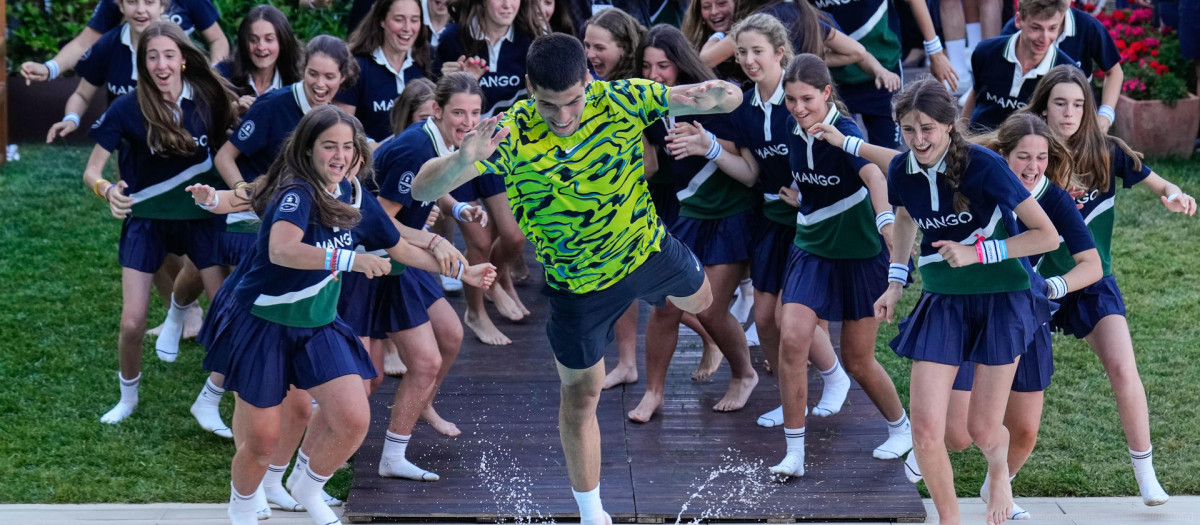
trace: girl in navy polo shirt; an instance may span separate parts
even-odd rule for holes
[[[672,116],[644,129],[646,176],[651,176],[658,170],[659,150],[675,158],[667,161],[675,180],[676,195],[680,203],[679,216],[669,228],[672,234],[693,251],[713,286],[713,302],[698,318],[730,364],[732,376],[726,393],[713,409],[725,412],[738,410],[744,406],[759,378],[750,363],[748,346],[741,326],[729,311],[729,303],[746,270],[750,252],[750,226],[755,200],[751,179],[735,179],[719,169],[713,161],[716,155],[686,158],[686,152],[675,153],[668,138],[678,126]],[[644,77],[669,86],[712,80],[715,74],[704,65],[678,28],[659,24],[650,30],[638,53]],[[634,422],[647,422],[662,405],[667,370],[675,349],[683,311],[671,304],[653,308],[646,330],[647,382],[644,397],[627,415]],[[689,117],[689,121],[706,124],[725,117]]]
[[[588,19],[583,28],[585,54],[594,75],[597,79],[614,81],[634,77],[640,73],[640,64],[636,64],[636,52],[647,31],[635,19],[623,11],[615,9],[606,9]]]
[[[751,275],[754,292],[754,319],[766,359],[775,367],[778,363],[779,326],[776,320],[776,306],[784,281],[789,252],[795,239],[797,207],[779,198],[780,188],[795,186],[788,163],[788,138],[795,124],[784,103],[783,69],[793,58],[786,28],[774,16],[758,13],[738,22],[730,33],[737,50],[736,58],[745,73],[755,84],[744,95],[742,104],[729,115],[727,129],[717,129],[714,135],[728,153],[721,152],[715,162],[723,171],[754,179],[763,199],[762,212],[756,218],[752,234]],[[809,359],[823,372],[825,390],[814,412],[825,417],[839,411],[850,388],[849,378],[839,365],[825,326],[819,326],[815,332]],[[712,140],[701,128],[683,126],[689,130],[676,135],[674,144],[685,148],[689,155],[703,156],[711,148]],[[783,424],[783,406],[758,417],[758,424],[767,428]]]
[[[297,82],[300,78],[301,47],[286,16],[275,7],[268,5],[257,5],[249,11],[239,27],[236,51],[226,60],[215,66],[219,73],[230,81],[239,96],[239,111],[245,113],[257,98],[272,90]]]
[[[432,57],[430,49],[430,31],[422,23],[422,6],[418,0],[377,0],[367,17],[349,37],[348,44],[360,68],[360,80],[337,93],[336,101],[340,107],[359,118],[371,139],[381,141],[399,130],[391,130],[389,116],[394,101],[404,90],[406,84],[416,79],[429,76]]]
[[[1156,174],[1121,140],[1104,134],[1100,129],[1094,99],[1085,75],[1073,66],[1059,66],[1050,70],[1037,87],[1024,111],[1044,118],[1060,137],[1064,137],[1075,159],[1070,189],[1099,250],[1104,276],[1099,282],[1066,295],[1053,320],[1055,328],[1088,342],[1100,359],[1112,384],[1140,492],[1146,505],[1162,505],[1169,498],[1157,480],[1153,465],[1147,398],[1137,368],[1133,345],[1126,320],[1124,302],[1112,271],[1112,240],[1115,217],[1114,201],[1119,179],[1123,187],[1130,188],[1140,183],[1158,195],[1167,210],[1192,215],[1196,210],[1196,201],[1177,186]],[[1070,268],[1071,259],[1050,254],[1041,265],[1042,270],[1064,271]]]
[[[392,265],[384,258],[354,251],[355,245],[385,250],[399,263],[441,271],[434,257],[404,240],[375,200],[359,190],[353,201],[361,202],[359,209],[338,199],[339,183],[360,167],[369,149],[361,127],[353,117],[334,107],[319,107],[303,119],[266,176],[249,187],[249,201],[268,228],[261,231],[253,253],[217,297],[201,337],[209,352],[204,366],[226,374],[227,387],[239,393],[234,427],[243,440],[232,461],[229,516],[235,525],[257,524],[253,500],[278,440],[281,405],[291,385],[309,392],[320,404],[320,431],[312,434],[300,454],[308,459],[290,492],[317,523],[341,523],[321,498],[325,481],[360,445],[369,424],[369,408],[362,380],[377,374],[363,348],[336,313],[335,306],[340,285],[339,273],[354,271],[373,278],[387,273]],[[191,186],[197,202],[222,214],[246,206],[242,189],[217,193],[211,187]],[[488,287],[494,274],[490,267],[480,266],[464,270],[463,278],[479,286]]]
[[[918,227],[922,233],[919,265],[924,289],[923,295],[891,344],[897,354],[913,360],[910,397],[914,444],[920,468],[942,521],[961,521],[944,437],[949,396],[958,368],[965,362],[975,363],[976,370],[968,420],[969,434],[988,460],[989,486],[987,520],[999,524],[1010,516],[1012,497],[1008,471],[1008,433],[1002,423],[1018,360],[1050,314],[1044,295],[1031,292],[1029,264],[1022,258],[1055,249],[1058,233],[1045,213],[1012,173],[1003,158],[987,149],[966,143],[955,126],[957,113],[954,99],[944,86],[930,77],[909,86],[896,98],[896,114],[909,152],[890,161],[887,194],[892,205],[896,206],[887,289],[875,304],[877,318],[891,320],[907,279],[910,253]],[[845,149],[857,151],[858,142],[846,138]],[[1014,214],[1028,229],[1018,234]]]
[[[526,53],[533,39],[545,32],[540,24],[541,16],[535,0],[468,0],[460,8],[457,20],[444,28],[439,38],[436,61],[443,74],[461,70],[468,59],[478,59],[482,67],[482,76],[476,75],[485,94],[484,118],[489,118],[505,110],[527,94],[524,81]]]
[[[211,214],[188,205],[183,189],[188,183],[216,181],[211,158],[213,148],[226,137],[227,130],[237,122],[233,109],[234,97],[181,30],[168,22],[155,22],[145,26],[137,42],[138,90],[119,97],[88,133],[97,142],[83,176],[86,185],[109,202],[113,216],[125,219],[120,244],[123,303],[119,341],[121,401],[101,418],[102,423],[117,423],[130,415],[137,406],[143,340],[152,279],[168,253],[187,254],[199,269],[210,297],[216,292],[223,276],[212,251],[220,225]],[[102,168],[114,150],[118,150],[120,181],[114,185],[102,178]]]
[[[150,24],[160,20],[167,0],[125,0],[120,5],[125,23],[106,32],[82,57],[76,67],[81,78],[79,84],[66,103],[63,120],[51,126],[47,136],[47,143],[53,142],[56,138],[64,137],[77,129],[80,124],[80,116],[85,112],[97,90],[105,89],[110,103],[117,97],[134,91],[138,83],[138,67],[135,63],[135,50],[142,33]]]

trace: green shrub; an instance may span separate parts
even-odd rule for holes
[[[321,9],[307,8],[307,0],[300,0],[295,4],[284,4],[259,0],[213,0],[222,16],[221,25],[231,45],[236,45],[237,30],[241,22],[241,16],[256,5],[267,3],[275,6],[287,16],[292,25],[294,33],[303,41],[320,34],[327,34],[345,39],[347,35],[343,19],[349,12],[352,2],[348,0],[333,0],[331,6]]]

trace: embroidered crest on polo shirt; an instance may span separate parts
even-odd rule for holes
[[[411,189],[411,184],[414,177],[414,173],[410,171],[406,171],[400,176],[398,184],[398,191],[403,194],[409,194]]]
[[[250,120],[246,120],[238,130],[238,138],[243,141],[248,140],[252,135],[255,130],[255,125],[254,121]]]
[[[284,213],[288,213],[295,212],[299,206],[299,199],[297,194],[293,193],[289,193],[282,199],[279,210]]]

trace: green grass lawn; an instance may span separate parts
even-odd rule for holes
[[[231,441],[203,433],[187,411],[207,375],[200,367],[203,351],[194,341],[183,342],[178,362],[169,365],[156,359],[150,339],[146,346],[140,404],[137,414],[119,425],[102,425],[97,419],[118,400],[115,349],[120,308],[120,274],[116,258],[120,224],[79,180],[91,148],[21,145],[22,160],[0,170],[0,282],[4,283],[0,304],[0,413],[5,414],[0,430],[0,502],[45,503],[116,502],[221,502],[228,498],[228,468],[233,449]],[[1125,293],[1140,368],[1150,401],[1151,421],[1160,480],[1171,494],[1200,494],[1200,368],[1192,365],[1200,359],[1200,274],[1196,270],[1200,221],[1166,213],[1149,191],[1138,189],[1120,193],[1115,270]],[[1055,383],[1049,388],[1040,444],[1014,486],[1017,496],[1088,496],[1131,495],[1137,492],[1108,381],[1097,359],[1086,345],[1069,338],[1057,338]],[[953,455],[960,495],[975,495],[986,468],[981,453],[973,449]],[[1200,195],[1200,158],[1192,161],[1152,161],[1157,172]],[[892,324],[881,329],[878,354],[907,402],[908,363],[895,357],[885,345],[896,332]],[[329,492],[344,497],[350,474],[344,470],[335,477]],[[152,306],[149,325],[160,322],[166,310]],[[906,313],[918,294],[909,291],[901,308]],[[227,422],[232,403],[224,402]]]

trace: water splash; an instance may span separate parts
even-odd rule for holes
[[[510,450],[485,439],[481,439],[477,441],[483,449],[478,464],[478,473],[480,480],[493,496],[498,516],[510,516],[513,523],[546,523],[555,524],[554,519],[543,514],[539,506],[535,501],[532,490],[534,483],[532,476],[522,470]],[[503,517],[497,521],[506,521]]]
[[[751,512],[762,513],[766,504],[782,485],[766,474],[767,467],[762,459],[751,460],[741,457],[740,452],[733,448],[727,448],[726,453],[722,454],[720,463],[711,470],[703,480],[698,479],[689,489],[690,494],[677,515],[675,525],[681,525],[684,516],[695,501],[705,506],[687,524],[694,525],[713,517],[725,517]]]

